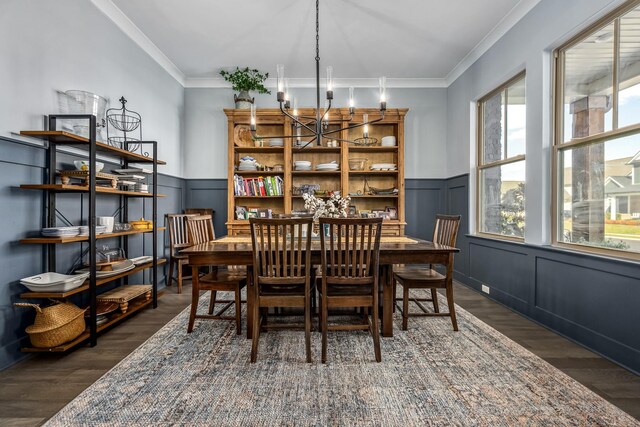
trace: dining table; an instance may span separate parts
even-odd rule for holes
[[[440,265],[446,273],[447,281],[452,281],[454,255],[460,249],[409,236],[381,236],[379,263],[379,282],[382,288],[381,309],[381,332],[383,337],[393,337],[393,307],[395,300],[393,278],[393,265],[429,264]],[[247,267],[247,338],[252,338],[253,312],[253,306],[255,298],[256,287],[253,280],[253,254],[251,236],[225,236],[214,240],[189,247],[179,253],[188,256],[188,263],[196,272],[199,267],[233,265]],[[311,261],[313,265],[321,265],[321,247],[319,239],[313,239],[311,246]],[[192,289],[193,296],[197,296],[200,291],[196,280]]]

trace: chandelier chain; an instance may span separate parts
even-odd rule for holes
[[[318,61],[320,60],[319,51],[319,0],[316,0],[316,56],[315,60]]]

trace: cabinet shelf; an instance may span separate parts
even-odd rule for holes
[[[59,145],[68,145],[84,147],[88,148],[90,142],[88,138],[62,131],[20,131],[21,135],[33,137],[53,142]],[[138,163],[154,163],[153,158],[102,143],[96,141],[96,151],[105,154]],[[166,161],[156,160],[157,165],[165,165]]]
[[[372,176],[381,175],[386,175],[393,176],[398,174],[397,170],[388,171],[384,170],[377,171],[379,170],[373,170],[365,171],[367,170],[363,171],[350,171],[349,174],[354,176],[356,175],[360,176],[365,175],[374,175]]]
[[[90,241],[88,236],[75,236],[73,237],[32,237],[19,240],[20,244],[60,244]],[[118,232],[100,234],[96,236],[96,239],[102,239],[148,233],[154,232],[150,229],[148,230],[133,230]],[[167,229],[164,227],[159,227],[156,231],[163,231]]]
[[[292,148],[292,154],[317,153],[340,153],[341,149],[338,147],[324,147],[310,146],[305,148]]]
[[[97,331],[100,332],[132,315],[142,309],[152,304],[153,300],[151,299],[147,300],[143,298],[139,298],[130,302],[126,313],[118,312],[112,315],[106,323],[97,326]],[[79,336],[73,340],[60,346],[47,348],[29,347],[23,347],[20,351],[27,353],[62,353],[76,346],[89,339],[90,333],[88,329]]]
[[[88,279],[83,285],[75,289],[65,292],[27,292],[20,294],[20,298],[27,299],[45,299],[49,298],[56,299],[66,298],[73,295],[89,290],[89,283]],[[149,269],[153,267],[153,263],[149,262],[136,267],[130,270],[113,276],[102,278],[96,278],[96,286],[101,286],[127,276]],[[157,265],[159,266],[166,263],[166,259],[162,258],[157,260]]]
[[[313,170],[315,171],[292,171],[292,175],[295,176],[310,176],[317,175],[321,176],[328,175],[334,175],[339,176],[341,173],[341,171],[317,171]]]
[[[57,192],[81,192],[85,193],[89,192],[89,186],[66,184],[68,185],[60,184],[24,184],[19,187],[25,189],[41,190]],[[96,193],[120,195],[131,197],[153,197],[153,193],[147,193],[130,191],[114,189],[109,187],[96,187],[95,189]],[[166,195],[158,194],[157,197],[166,197]]]
[[[282,147],[237,147],[235,150],[236,153],[284,153],[284,148]]]
[[[398,198],[398,195],[359,195],[355,196],[349,196],[353,199],[358,198]]]
[[[373,153],[378,152],[398,152],[398,146],[373,146],[369,147],[363,146],[354,146],[352,144],[349,148],[349,152],[369,152]]]
[[[282,195],[278,196],[235,196],[236,199],[282,199],[285,197]]]
[[[279,176],[284,174],[284,171],[236,171],[234,172],[236,175],[243,176]]]

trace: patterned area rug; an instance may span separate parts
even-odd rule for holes
[[[188,311],[184,311],[53,417],[46,426],[89,425],[93,426],[204,425],[237,426],[336,426],[359,425],[390,426],[510,426],[517,425],[540,426],[640,426],[636,420],[457,306],[460,332],[453,332],[448,318],[411,318],[408,332],[401,331],[399,316],[395,319],[395,337],[382,339],[382,363],[375,363],[371,338],[366,332],[330,332],[328,349],[329,361],[325,366],[320,363],[320,333],[312,334],[314,363],[305,364],[303,331],[272,330],[262,334],[257,364],[249,364],[250,340],[236,334],[232,322],[199,320],[192,335],[186,334]],[[202,297],[200,309],[205,312],[208,298]]]

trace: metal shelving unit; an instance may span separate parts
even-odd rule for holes
[[[156,309],[158,297],[158,266],[165,263],[166,259],[158,259],[157,247],[158,239],[158,197],[164,197],[158,194],[157,181],[157,167],[167,163],[157,159],[157,141],[135,141],[135,144],[150,148],[150,155],[128,151],[127,142],[123,148],[115,147],[96,141],[96,115],[48,115],[47,120],[49,130],[41,131],[20,131],[22,135],[39,138],[45,141],[47,155],[44,184],[24,184],[20,188],[44,191],[46,210],[43,221],[43,227],[55,227],[57,210],[56,205],[57,194],[62,193],[88,194],[89,204],[87,219],[89,230],[89,237],[61,238],[28,238],[21,240],[21,244],[43,244],[47,255],[47,271],[56,271],[56,244],[63,244],[88,242],[88,250],[90,275],[86,283],[73,291],[62,293],[29,292],[21,294],[21,298],[66,298],[71,295],[89,292],[89,328],[75,340],[55,348],[23,348],[23,352],[64,352],[88,340],[91,346],[97,345],[98,332],[117,323],[150,304]],[[126,254],[128,254],[128,237],[152,233],[152,261],[120,274],[100,279],[96,277],[96,244],[99,238],[117,237]],[[151,268],[152,298],[148,301],[135,302],[126,313],[116,313],[104,325],[97,325],[97,305],[98,287],[122,279],[127,282],[129,276]],[[120,197],[120,222],[129,222],[129,199],[139,197],[152,199],[152,213],[153,229],[141,231],[136,230],[97,236],[95,232],[96,222],[96,199],[98,194]],[[96,186],[96,158],[97,152],[119,159],[121,168],[128,168],[130,163],[138,163],[151,164],[153,168],[151,194],[100,187]],[[72,146],[84,150],[89,161],[89,185],[64,185],[56,183],[57,172],[56,167],[59,146]],[[57,120],[87,120],[89,124],[89,138],[57,130]]]

